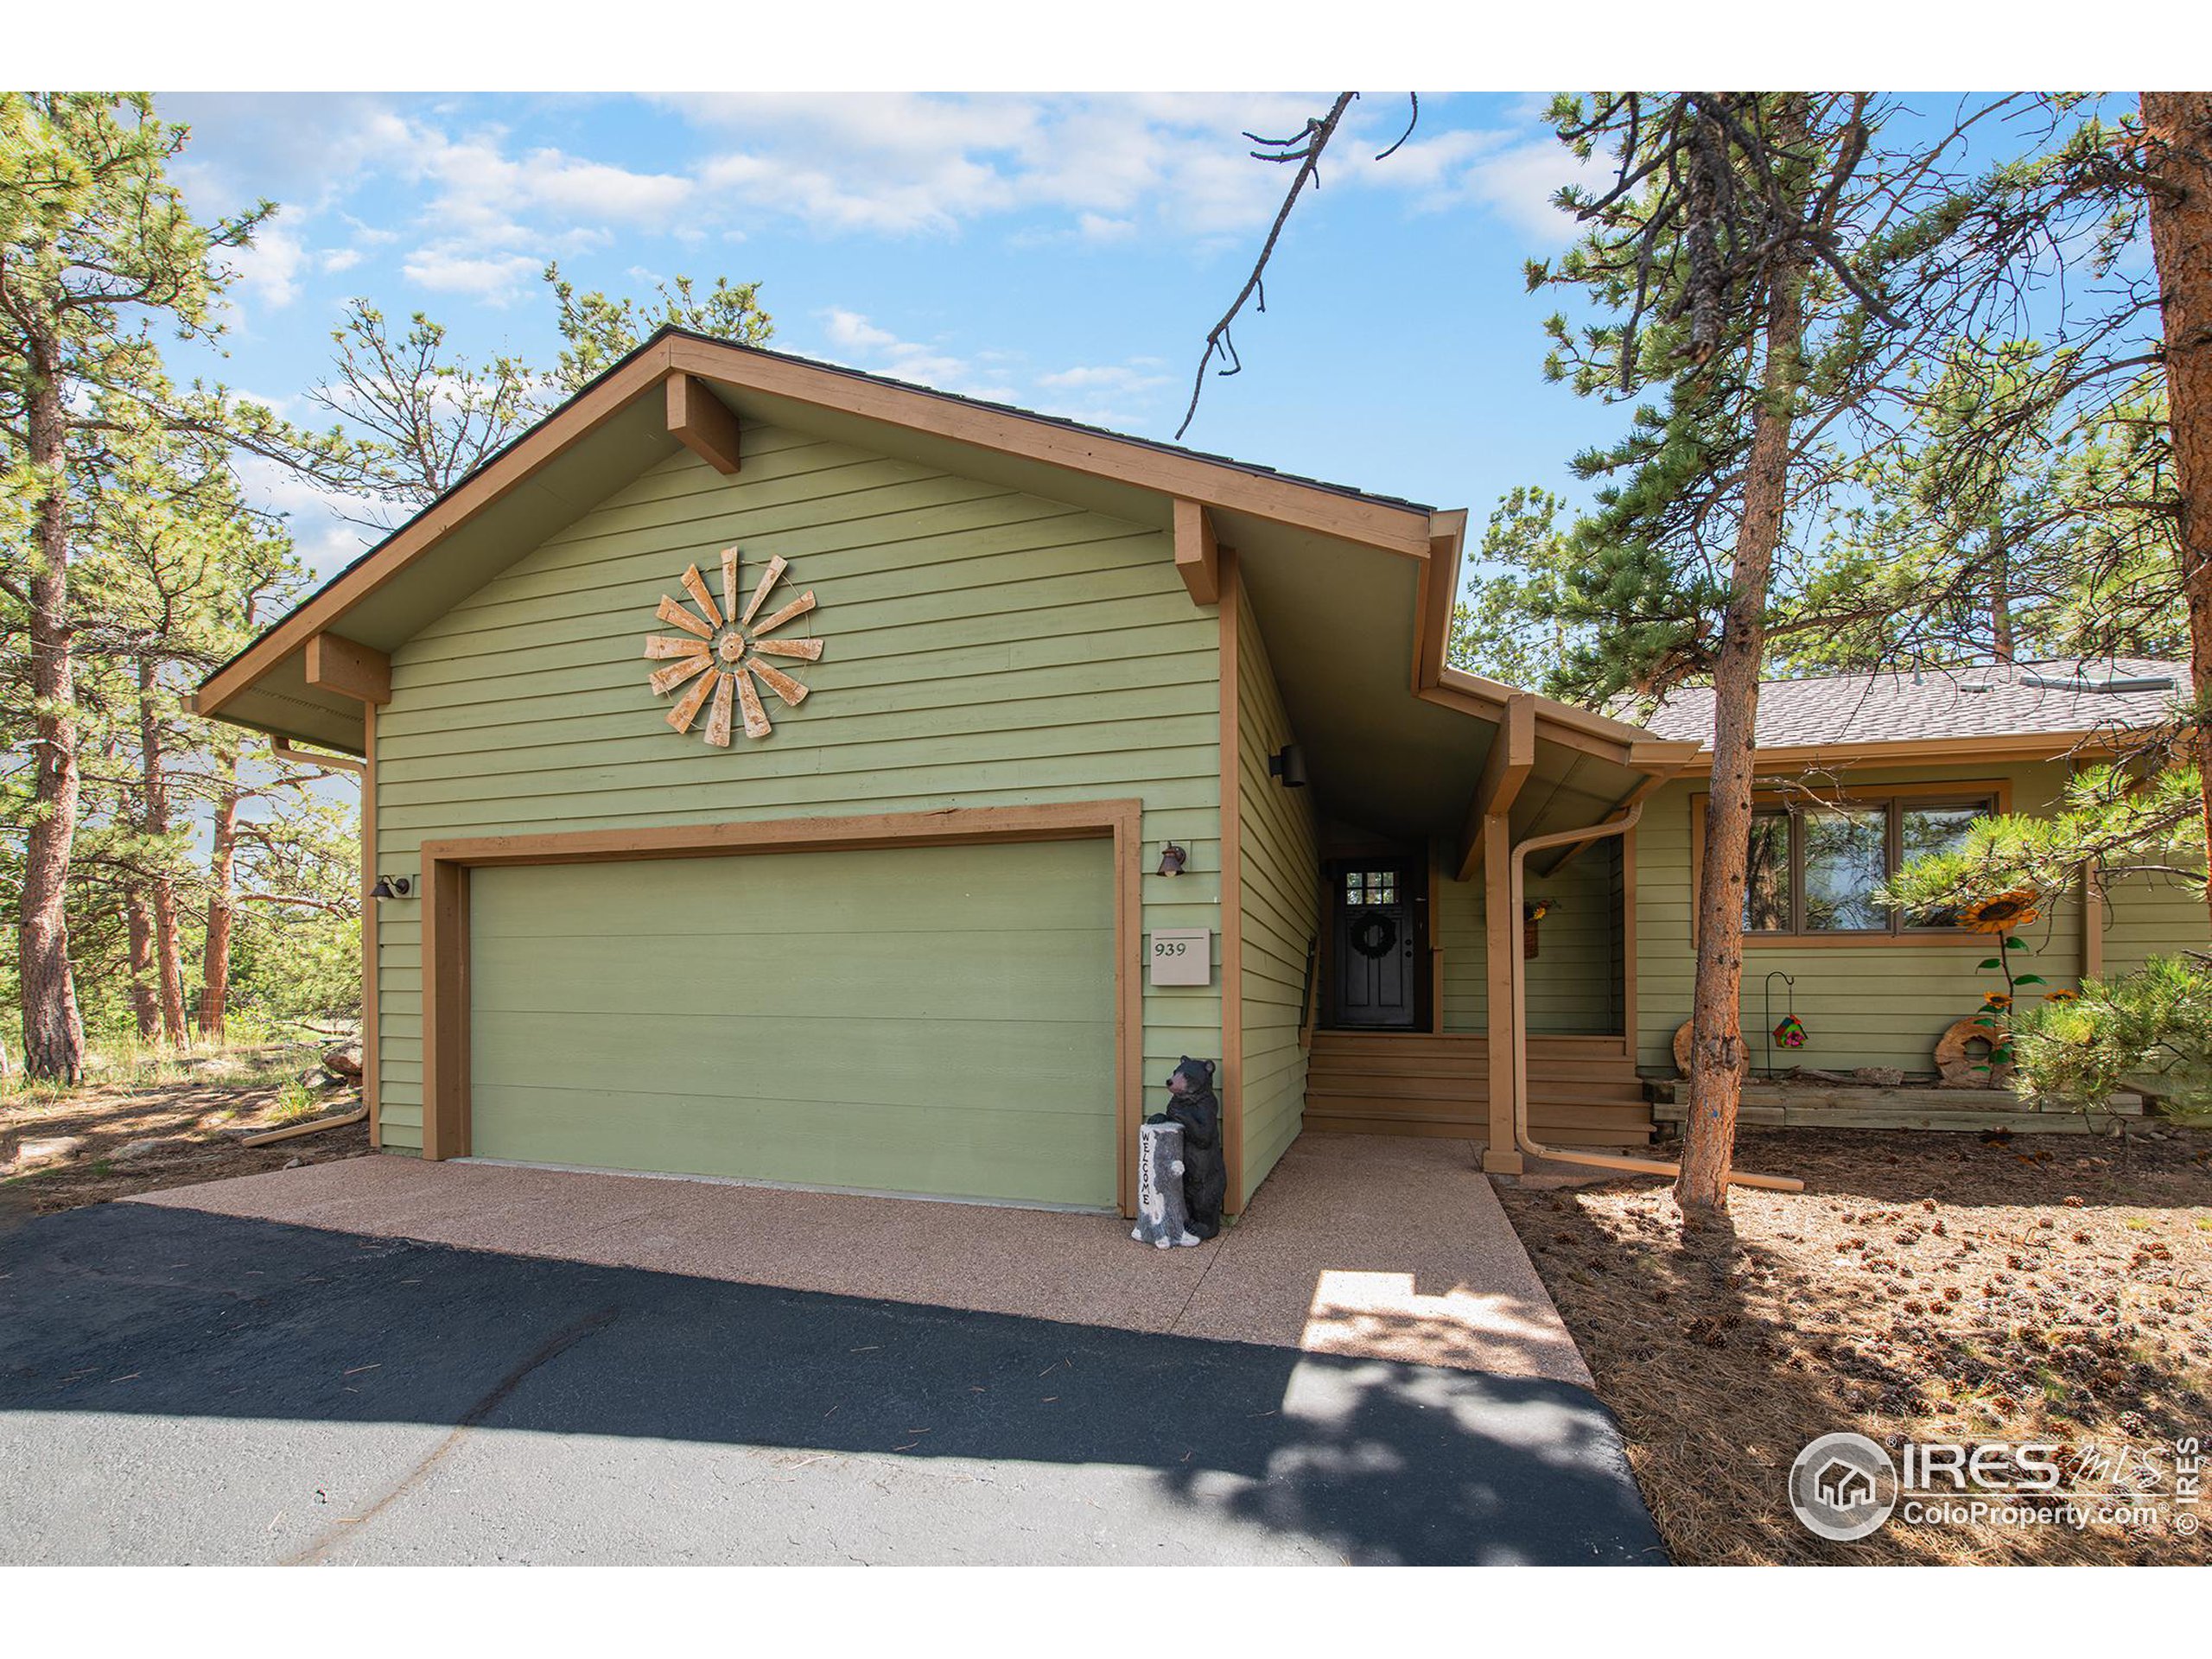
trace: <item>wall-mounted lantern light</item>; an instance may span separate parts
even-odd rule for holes
[[[410,878],[404,876],[380,875],[368,895],[372,899],[379,900],[406,898],[411,893],[412,885]]]
[[[1180,875],[1189,861],[1186,849],[1171,842],[1164,846],[1156,874],[1166,876]]]
[[[1269,776],[1281,780],[1284,787],[1294,789],[1306,786],[1308,781],[1302,747],[1291,742],[1268,758]]]

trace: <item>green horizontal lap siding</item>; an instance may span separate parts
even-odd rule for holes
[[[2114,869],[2106,871],[2101,883],[2103,893],[2103,973],[2112,977],[2139,969],[2152,957],[2212,950],[2212,927],[2202,897],[2190,890],[2184,878],[2159,872]]]
[[[1838,1071],[1873,1065],[1932,1074],[1934,1045],[1948,1025],[1976,1011],[1987,992],[2002,989],[2001,976],[1976,966],[1993,955],[1989,937],[1961,933],[1955,942],[1749,947],[1745,950],[1740,1015],[1754,1067],[1765,1064],[1766,975],[1777,970],[1795,976],[1795,1009],[1810,1037],[1805,1048],[1775,1052],[1775,1065],[1801,1064]],[[1672,1034],[1692,1012],[1695,965],[1692,945],[1693,879],[1691,798],[1708,787],[1701,775],[1695,783],[1673,784],[1653,797],[1637,830],[1638,1065],[1672,1074]],[[1838,775],[1842,787],[1878,794],[1885,784],[2011,779],[2014,811],[2048,811],[2061,795],[2067,771],[2063,763],[2003,763],[1974,768],[1864,769]],[[2078,894],[2069,894],[2021,935],[2028,950],[2014,952],[2016,971],[2040,974],[2053,988],[2078,986],[2082,945]],[[1789,988],[1776,979],[1773,1002],[1776,1020],[1789,1007]],[[1839,781],[1822,779],[1821,786],[1833,794]]]
[[[483,869],[471,876],[471,1049],[474,1152],[486,1157],[601,1167],[680,1172],[809,1185],[1107,1207],[1116,1198],[1111,843],[1089,841]]]
[[[1240,1088],[1242,1105],[1243,1199],[1250,1197],[1300,1130],[1305,1100],[1307,1053],[1300,1039],[1307,952],[1319,929],[1319,854],[1311,791],[1286,789],[1269,778],[1267,760],[1294,737],[1257,625],[1248,607],[1239,606],[1237,645],[1238,804],[1241,839],[1239,901],[1242,938]]]
[[[425,839],[1123,798],[1141,799],[1147,856],[1171,839],[1192,849],[1192,874],[1143,882],[1142,928],[1220,927],[1217,620],[1193,605],[1175,572],[1168,533],[779,429],[747,425],[742,471],[726,478],[685,453],[671,457],[548,539],[393,654],[393,699],[378,718],[378,869],[412,873]],[[745,590],[773,554],[791,561],[779,596],[815,590],[820,608],[785,632],[825,639],[822,662],[786,665],[812,690],[800,709],[763,696],[775,734],[721,751],[669,730],[640,653],[645,635],[671,632],[653,613],[694,562],[720,594],[719,550],[741,546]],[[419,1148],[421,1114],[420,928],[412,902],[379,907],[381,1116],[387,1146]],[[1176,1058],[1220,1052],[1219,990],[1211,987],[1145,988],[1143,1049],[1147,1109],[1158,1109]]]
[[[1601,842],[1586,849],[1555,876],[1529,871],[1523,884],[1528,899],[1550,898],[1555,907],[1539,925],[1539,955],[1524,962],[1529,1031],[1542,1035],[1616,1034],[1621,1030],[1623,1000],[1618,907],[1618,844]],[[1478,878],[1464,882],[1446,879],[1433,902],[1433,925],[1441,950],[1443,1028],[1446,1033],[1487,1031],[1486,935],[1483,884]],[[1448,870],[1457,855],[1447,848],[1442,853]]]

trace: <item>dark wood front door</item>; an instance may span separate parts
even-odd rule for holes
[[[1409,865],[1384,863],[1348,863],[1338,867],[1334,881],[1334,1014],[1338,1026],[1364,1027],[1411,1027],[1415,1024],[1418,997],[1416,912]]]

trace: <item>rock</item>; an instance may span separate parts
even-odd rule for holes
[[[348,1041],[327,1051],[322,1057],[322,1066],[334,1076],[349,1080],[357,1079],[361,1076],[363,1066],[363,1052],[359,1041]]]
[[[282,1167],[287,1170],[303,1166],[304,1160],[296,1156],[288,1160]]]
[[[193,1058],[188,1064],[195,1075],[206,1079],[219,1080],[245,1076],[247,1067],[238,1060],[227,1055],[214,1055]]]
[[[1903,1085],[1905,1073],[1900,1069],[1878,1066],[1855,1068],[1851,1076],[1855,1082],[1882,1088],[1897,1088]]]
[[[82,1136],[61,1136],[35,1141],[24,1141],[18,1145],[16,1166],[19,1169],[28,1169],[60,1161],[72,1157],[83,1147],[85,1141]]]
[[[177,1137],[149,1137],[126,1143],[109,1154],[111,1160],[119,1162],[132,1161],[179,1144]]]

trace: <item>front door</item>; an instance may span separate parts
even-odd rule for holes
[[[1333,896],[1336,1022],[1344,1027],[1410,1028],[1416,1023],[1417,985],[1414,895],[1410,890],[1410,867],[1401,864],[1349,864],[1339,867]]]

